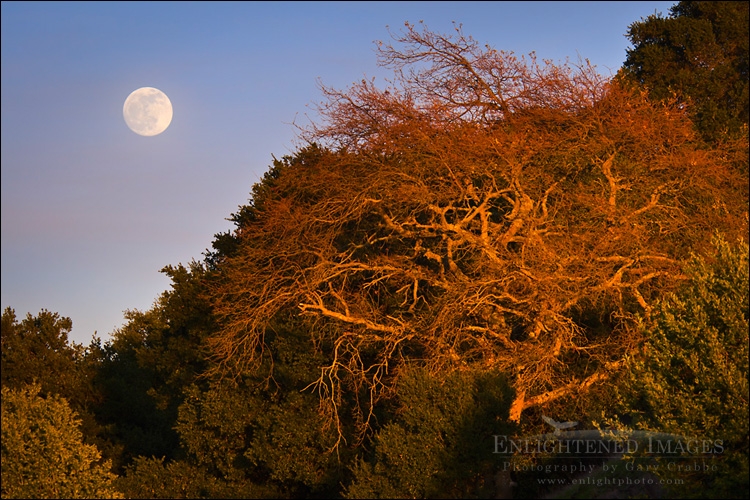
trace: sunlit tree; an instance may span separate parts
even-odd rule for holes
[[[420,364],[435,372],[497,369],[509,375],[517,392],[509,417],[517,421],[524,409],[581,391],[610,377],[640,340],[634,316],[650,312],[654,298],[683,279],[680,259],[705,244],[714,227],[740,235],[747,231],[745,182],[726,156],[703,148],[678,102],[654,102],[641,92],[606,80],[587,64],[560,65],[482,47],[459,29],[450,37],[408,24],[392,44],[379,44],[380,62],[395,69],[394,81],[382,90],[366,79],[343,92],[324,87],[323,119],[303,135],[311,144],[277,163],[256,192],[260,195],[236,217],[237,231],[221,240],[232,252],[213,261],[222,274],[210,287],[220,329],[208,341],[220,372],[231,374],[262,366],[271,353],[267,345],[284,315],[295,314],[303,323],[311,348],[325,355],[317,381],[309,387],[320,395],[322,410],[336,421],[342,402],[350,398],[360,410],[353,412],[362,428],[371,425],[375,403],[392,393],[394,376],[400,366]]]
[[[43,309],[35,316],[28,313],[24,319],[18,320],[13,309],[7,307],[2,313],[2,386],[17,389],[22,389],[33,383],[38,384],[42,396],[57,395],[64,397],[82,421],[82,432],[86,435],[88,442],[93,442],[93,437],[100,430],[94,418],[93,408],[102,401],[92,382],[97,366],[96,361],[89,356],[89,350],[83,346],[70,341],[68,337],[72,327],[72,319]]]
[[[36,316],[29,315],[19,322],[12,308],[6,308],[2,315],[2,386],[23,387],[35,381],[39,383],[43,392],[63,395],[70,398],[79,396],[78,392],[82,391],[80,373],[76,365],[84,351],[79,346],[69,343],[68,336],[72,327],[72,319],[44,310]]]
[[[720,444],[720,454],[710,462],[714,469],[679,475],[686,482],[681,493],[694,495],[698,484],[701,495],[716,498],[732,498],[747,497],[748,457],[750,453],[750,435],[748,347],[750,343],[748,325],[750,313],[748,298],[748,246],[746,240],[731,244],[718,237],[713,239],[716,249],[706,257],[694,256],[685,270],[690,279],[681,289],[660,299],[654,308],[650,319],[642,322],[647,334],[642,351],[633,356],[619,384],[620,407],[631,420],[633,427],[674,434]]]
[[[114,475],[109,472],[109,462],[100,463],[100,454],[95,446],[84,444],[82,435],[78,427],[80,423],[66,401],[58,396],[50,395],[45,398],[40,395],[40,386],[34,385],[20,389],[2,388],[2,498],[124,498],[113,486]]]

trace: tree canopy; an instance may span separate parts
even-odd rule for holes
[[[634,48],[628,50],[622,70],[624,76],[645,87],[653,98],[662,99],[676,95],[685,103],[689,103],[689,112],[696,126],[707,139],[717,140],[727,133],[736,134],[747,128],[750,111],[749,69],[750,61],[748,34],[750,27],[750,3],[746,1],[682,1],[671,7],[669,18],[656,14],[631,24],[627,35]]]
[[[511,376],[517,393],[511,417],[517,420],[523,409],[585,388],[607,377],[638,342],[633,314],[649,312],[654,295],[682,280],[679,260],[703,244],[715,227],[734,233],[747,227],[739,179],[727,157],[703,148],[677,102],[654,102],[642,93],[599,77],[591,66],[558,65],[483,48],[457,28],[452,38],[409,25],[395,38],[404,48],[380,44],[380,60],[396,69],[396,82],[382,90],[365,80],[342,92],[324,88],[323,121],[307,131],[307,139],[320,141],[277,163],[261,198],[254,200],[253,215],[237,227],[237,250],[220,262],[221,275],[211,288],[220,328],[208,341],[221,367],[243,370],[256,365],[269,354],[266,339],[290,313],[303,319],[311,344],[327,358],[314,385],[333,419],[343,390],[356,395],[363,426],[368,424],[373,405],[391,390],[395,374],[401,365],[420,364],[434,371],[498,368]]]
[[[36,317],[29,314],[19,323],[13,310],[7,307],[2,313],[2,385],[19,388],[38,381],[45,394],[51,393],[74,397],[80,388],[76,363],[81,351],[68,343],[68,335],[72,327],[71,319],[43,309]],[[57,374],[54,378],[47,376],[51,372]]]
[[[95,446],[84,444],[82,432],[77,428],[80,422],[65,400],[55,395],[45,398],[40,395],[40,387],[38,385],[18,390],[3,386],[2,393],[2,498],[125,498],[113,487],[115,476],[109,472],[109,463],[99,463],[100,453]]]
[[[718,237],[714,237],[715,250],[704,257],[693,255],[685,269],[690,279],[675,293],[665,294],[654,307],[652,322],[643,324],[648,330],[642,355],[633,357],[620,383],[620,408],[631,418],[633,427],[710,440],[720,440],[723,453],[714,463],[719,462],[718,473],[696,471],[681,488],[683,494],[696,486],[710,487],[712,498],[723,498],[744,487],[749,470],[750,434],[748,347],[750,343],[748,325],[750,310],[748,295],[748,242],[738,241],[731,244]]]

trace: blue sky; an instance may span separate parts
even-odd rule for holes
[[[294,124],[315,118],[313,105],[322,98],[316,82],[342,89],[366,75],[381,83],[390,72],[377,66],[373,41],[389,39],[388,29],[399,30],[406,21],[423,23],[434,31],[450,32],[453,20],[480,43],[522,55],[535,50],[539,57],[557,60],[587,58],[604,74],[614,73],[625,59],[627,25],[656,12],[667,14],[672,2],[100,2],[2,2],[1,12],[2,308],[13,307],[19,317],[45,309],[73,318],[72,341],[87,344],[94,333],[106,340],[122,323],[125,309],[147,310],[170,283],[159,271],[162,266],[200,260],[216,234],[233,226],[225,219],[247,200],[252,187],[275,157],[291,154],[299,144]],[[168,95],[174,108],[173,122],[164,133],[151,137],[138,136],[127,128],[122,115],[123,100],[135,89],[146,86],[157,87]]]

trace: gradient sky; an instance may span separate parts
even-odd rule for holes
[[[341,89],[366,76],[381,82],[390,72],[377,67],[373,41],[389,39],[388,28],[399,31],[405,22],[423,21],[433,31],[450,32],[453,20],[463,24],[464,33],[497,49],[558,60],[587,58],[607,76],[621,67],[628,44],[625,34],[629,24],[658,11],[666,15],[673,2],[159,2],[3,2],[1,8],[2,308],[12,307],[20,319],[45,309],[73,319],[72,341],[88,344],[95,332],[104,340],[124,323],[123,310],[148,310],[171,282],[158,269],[201,258],[216,234],[233,228],[226,218],[248,200],[250,190],[276,158],[293,153],[299,144],[294,123],[305,124],[316,115],[312,106],[322,98],[316,81]],[[166,132],[150,138],[137,135],[128,129],[122,117],[123,102],[132,91],[143,86],[157,87],[169,96],[175,113]]]

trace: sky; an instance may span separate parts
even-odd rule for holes
[[[374,41],[386,41],[407,22],[423,22],[430,30],[449,33],[455,21],[479,43],[520,55],[535,51],[538,57],[557,61],[587,59],[605,75],[614,74],[624,61],[629,43],[625,35],[630,24],[657,12],[667,15],[672,2],[38,2],[1,2],[1,91],[2,308],[13,307],[19,320],[44,309],[73,319],[70,340],[87,345],[95,335],[105,341],[125,323],[124,310],[148,310],[171,283],[160,268],[202,260],[215,235],[233,228],[227,218],[248,201],[253,184],[259,181],[274,159],[292,154],[301,144],[297,128],[316,120],[315,105],[322,100],[319,84],[342,89],[367,76],[382,84],[391,71],[377,66]],[[169,97],[173,107],[173,121],[163,134],[147,137],[131,132],[123,118],[123,103],[130,93],[141,87],[157,87]]]

